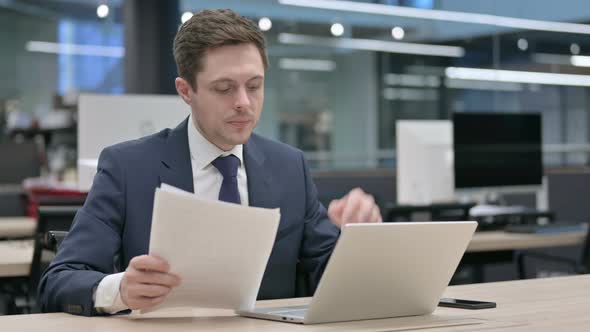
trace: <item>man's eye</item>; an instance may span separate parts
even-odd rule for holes
[[[227,93],[232,89],[229,87],[216,87],[215,90],[216,92],[221,93]]]
[[[254,86],[250,86],[246,87],[248,88],[248,90],[254,91],[259,89],[260,87],[260,85],[252,85]]]

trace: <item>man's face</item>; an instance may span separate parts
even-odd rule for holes
[[[188,86],[188,91],[181,91],[183,87],[178,80],[187,85],[189,83],[178,77],[176,83],[178,92],[191,107],[193,117],[198,130],[211,142],[224,151],[230,150],[236,145],[246,143],[258,121],[262,110],[264,95],[264,77],[265,73],[262,58],[257,48],[252,44],[237,44],[239,45],[224,46],[207,51],[203,59],[203,70],[196,74],[196,87],[195,92]]]

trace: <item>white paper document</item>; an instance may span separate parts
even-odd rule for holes
[[[171,267],[171,272],[180,276],[182,280],[181,285],[173,289],[164,302],[154,308],[133,313],[142,316],[175,316],[174,311],[179,316],[183,316],[193,308],[219,308],[235,310],[253,309],[261,282],[275,239],[280,217],[279,209],[269,209],[250,207],[218,201],[200,199],[194,194],[163,184],[161,188],[156,189],[150,239],[149,254],[159,256],[167,260]]]

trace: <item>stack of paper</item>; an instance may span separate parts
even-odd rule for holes
[[[263,274],[273,246],[280,218],[279,209],[263,209],[222,202],[199,199],[195,195],[167,185],[156,189],[151,231],[149,254],[161,257],[171,265],[171,272],[180,276],[183,283],[171,291],[164,303],[149,310],[141,310],[140,314],[150,313],[154,317],[159,312],[166,316],[175,311],[181,316],[192,308],[219,308],[237,310],[248,310],[254,307]]]

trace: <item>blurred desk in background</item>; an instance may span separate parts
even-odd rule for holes
[[[0,241],[0,277],[25,277],[29,276],[30,272],[34,246],[33,240],[14,240],[10,241]]]
[[[502,251],[509,251],[529,249],[582,245],[583,244],[587,234],[583,229],[579,231],[545,234],[535,234],[513,233],[502,231],[476,232],[466,251],[468,253]]]
[[[36,223],[35,219],[30,217],[0,217],[0,239],[21,238],[32,237],[34,234]]]
[[[515,255],[518,251],[523,250],[577,246],[584,244],[587,234],[587,230],[578,230],[576,231],[559,232],[547,234],[538,234],[512,233],[504,231],[496,231],[476,232],[466,251],[460,263],[460,267],[464,267],[468,266],[473,268],[473,272],[468,283],[478,283],[485,282],[484,266],[490,264],[515,263],[514,273],[522,269],[515,260]]]

